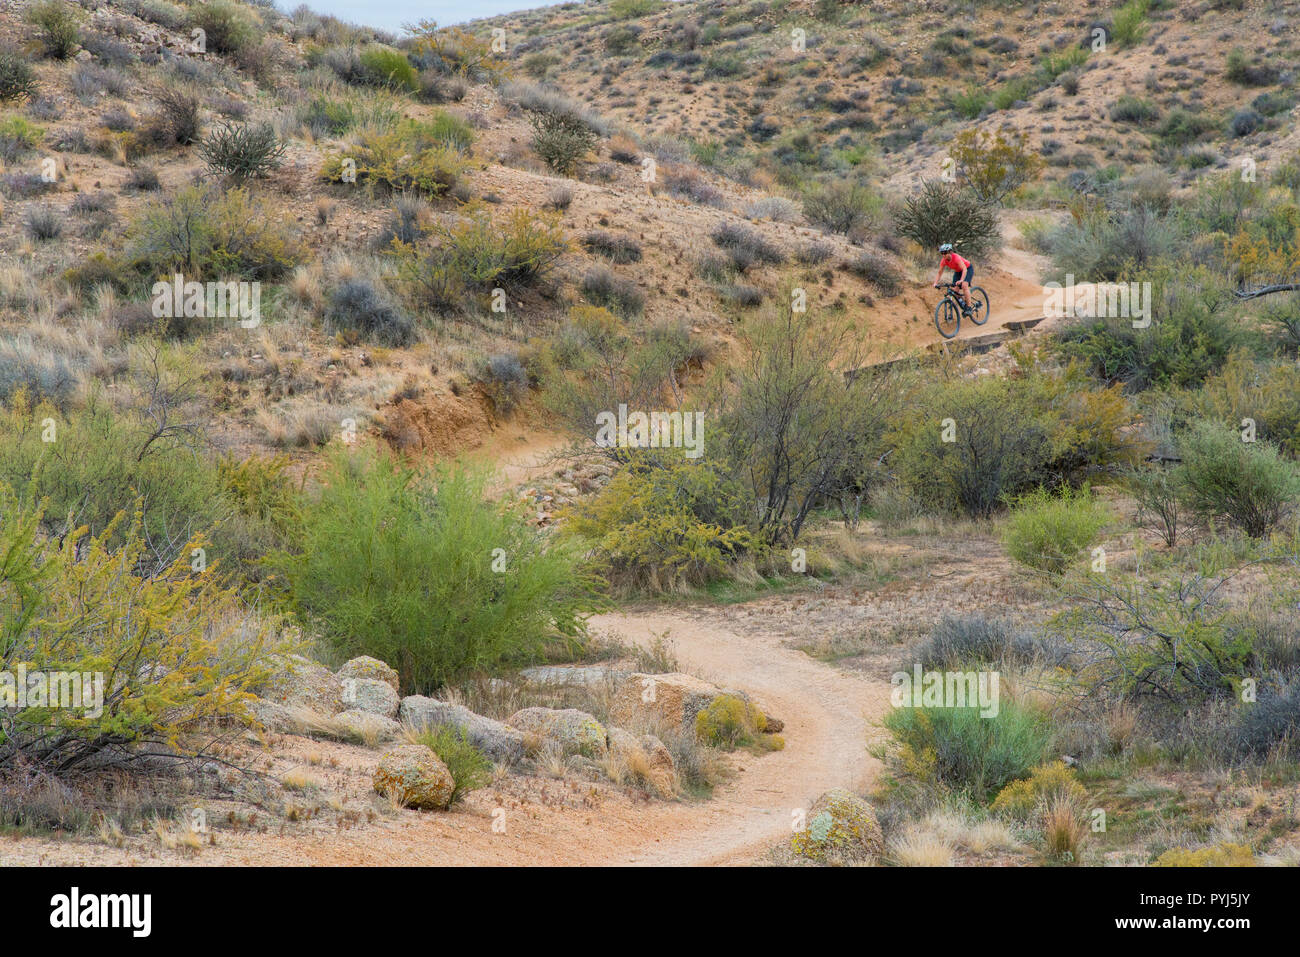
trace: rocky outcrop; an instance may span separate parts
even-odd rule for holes
[[[627,677],[631,672],[615,669],[599,665],[587,666],[549,665],[526,668],[519,672],[520,677],[537,684],[587,687],[596,686],[609,682],[617,682]]]
[[[822,794],[808,811],[804,829],[793,836],[791,845],[796,854],[824,863],[868,863],[877,861],[883,851],[883,835],[873,809],[867,801],[843,789],[832,789]]]
[[[462,729],[471,743],[495,761],[512,764],[526,757],[525,733],[501,722],[476,714],[461,706],[414,694],[402,699],[399,710],[399,721],[418,732],[442,725],[447,725]]]
[[[388,742],[400,738],[402,731],[401,725],[392,718],[364,710],[352,709],[340,713],[331,719],[331,724],[336,736],[345,740],[365,744]]]
[[[342,697],[342,685],[338,678],[325,667],[300,655],[276,656],[272,661],[272,674],[265,684],[260,697],[269,702],[294,708],[302,708],[326,717],[334,715],[345,708]]]
[[[367,712],[389,718],[393,718],[397,715],[400,704],[400,698],[392,686],[383,680],[368,678],[349,678],[342,679],[342,701],[348,709]]]
[[[595,759],[605,755],[608,745],[607,729],[589,713],[574,709],[552,709],[541,707],[530,707],[516,712],[506,722],[509,726],[525,733],[538,735],[544,740],[555,742],[567,756],[576,754]]]
[[[620,764],[623,771],[646,784],[663,798],[671,797],[676,789],[676,777],[675,766],[671,753],[657,737],[649,734],[638,736],[619,727],[608,727],[609,754]]]
[[[361,679],[382,681],[389,685],[395,693],[400,694],[399,679],[398,673],[384,662],[369,656],[361,656],[352,659],[345,663],[336,673],[338,678],[342,681],[349,679]]]
[[[697,715],[720,697],[731,696],[749,703],[749,696],[742,691],[722,688],[690,675],[677,673],[657,674],[630,673],[619,681],[610,709],[610,719],[621,726],[674,728],[694,734]],[[756,730],[774,732],[783,729],[783,722],[764,714],[764,726]]]
[[[254,698],[247,703],[248,713],[260,727],[267,731],[281,733],[298,733],[301,729],[301,722],[295,709],[290,707],[260,698]]]
[[[402,745],[385,753],[381,758],[373,776],[374,789],[402,806],[420,809],[444,809],[449,806],[455,787],[451,773],[434,752],[425,745]]]

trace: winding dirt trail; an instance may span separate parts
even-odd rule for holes
[[[866,748],[888,701],[888,684],[822,663],[782,644],[781,634],[732,630],[717,608],[678,613],[625,613],[602,615],[592,623],[639,644],[668,631],[681,665],[700,676],[749,691],[766,710],[784,720],[786,749],[758,756],[735,752],[736,774],[704,802],[638,800],[575,780],[532,779],[526,786],[490,787],[474,792],[454,811],[435,814],[401,810],[345,826],[323,820],[300,827],[223,830],[213,844],[191,849],[146,841],[113,848],[91,839],[18,838],[0,842],[0,865],[60,864],[246,866],[486,865],[635,866],[748,864],[766,862],[768,851],[790,833],[791,815],[832,786],[865,789],[878,766]],[[297,767],[354,808],[372,801],[370,782],[378,752],[367,748],[286,736],[269,752],[275,777]],[[210,818],[222,819],[225,808],[206,808]],[[507,824],[502,831],[493,828],[498,816]]]
[[[669,632],[682,667],[707,679],[748,691],[769,712],[785,721],[785,750],[739,761],[742,771],[706,804],[693,807],[674,832],[637,851],[629,848],[629,863],[710,865],[752,862],[790,831],[792,811],[808,807],[819,794],[831,787],[866,788],[879,765],[866,751],[875,724],[884,714],[890,690],[888,684],[830,666],[782,645],[780,638],[757,632],[742,635],[699,616],[664,614],[610,614],[592,622],[642,644],[655,634]]]

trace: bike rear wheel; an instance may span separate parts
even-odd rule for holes
[[[986,323],[989,317],[990,305],[987,293],[980,287],[971,286],[970,295],[972,306],[971,320],[977,325],[982,325]]]
[[[953,338],[959,330],[960,322],[960,309],[946,296],[938,304],[935,309],[934,318],[935,325],[941,336],[947,339]]]

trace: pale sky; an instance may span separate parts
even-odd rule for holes
[[[400,32],[402,24],[430,18],[443,26],[519,10],[524,10],[551,5],[563,0],[277,0],[277,6],[287,13],[303,2],[311,9],[320,14],[330,14],[348,22]]]

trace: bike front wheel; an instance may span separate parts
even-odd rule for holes
[[[990,305],[987,293],[980,287],[971,286],[970,290],[971,306],[971,320],[977,325],[982,325],[987,322],[990,310]]]
[[[960,322],[960,311],[950,298],[945,297],[936,306],[934,317],[935,324],[941,336],[947,339],[953,338],[959,330]]]

